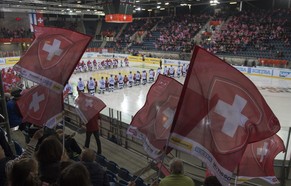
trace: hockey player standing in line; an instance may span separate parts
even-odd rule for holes
[[[85,88],[85,84],[82,80],[82,78],[79,78],[79,80],[77,86],[77,91],[80,92],[84,92]]]
[[[88,82],[88,86],[87,84],[88,88],[88,92],[92,95],[94,95],[95,91],[95,83],[92,77],[91,76]]]
[[[161,75],[162,68],[160,66],[157,70],[156,77],[156,79],[159,75],[160,73]]]
[[[118,78],[118,88],[121,89],[122,89],[124,85],[123,76],[122,77],[121,73],[119,73]]]
[[[180,78],[181,74],[181,69],[180,65],[178,65],[177,70],[177,77]]]
[[[137,71],[135,78],[135,85],[139,85],[140,83],[141,75],[139,71]]]
[[[182,76],[185,77],[186,75],[187,69],[185,64],[183,64],[182,69]]]
[[[111,74],[109,78],[109,92],[113,92],[114,90],[114,83],[115,81],[112,74]]]
[[[173,66],[171,65],[169,69],[169,73],[170,77],[174,78],[174,76],[175,70]]]
[[[105,81],[103,76],[102,76],[99,82],[99,94],[103,93],[104,95],[105,89]]]
[[[168,70],[167,66],[165,66],[163,71],[163,75],[169,76],[168,75]]]
[[[133,81],[133,76],[131,70],[128,76],[128,81],[129,87],[132,87]]]
[[[149,71],[149,83],[152,83],[154,80],[154,71],[155,70],[151,69]]]
[[[95,87],[95,93],[97,93],[97,91],[98,83],[96,79],[94,77],[93,81],[94,79]]]
[[[73,87],[72,86],[68,81],[64,88],[64,92],[68,92],[68,94],[69,96],[73,96]]]
[[[143,70],[142,75],[142,83],[144,86],[147,82],[147,74],[145,70]]]

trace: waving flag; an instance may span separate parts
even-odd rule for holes
[[[184,151],[196,156],[206,163],[211,172],[216,175],[223,185],[227,185],[231,178],[233,172],[239,163],[241,159],[247,144],[259,141],[267,138],[275,134],[281,128],[278,120],[254,84],[244,75],[230,65],[199,47],[195,47],[180,99],[174,119],[170,141],[170,146],[177,149]]]
[[[171,78],[161,75],[159,75],[157,80],[151,87],[148,93],[145,105],[137,112],[132,121],[127,131],[127,134],[131,135],[143,141],[143,145],[145,150],[151,157],[155,159],[159,157],[168,140],[173,119],[179,99],[182,88],[182,84],[175,80]]]
[[[85,93],[79,92],[79,95],[75,101],[76,111],[79,113],[80,117],[84,123],[85,124],[87,124],[92,118],[106,107],[105,103],[101,100],[94,96],[88,93]]]
[[[51,89],[59,94],[63,91],[63,87],[71,75],[79,61],[87,46],[91,39],[91,37],[83,34],[68,30],[60,28],[55,28],[34,26],[35,30],[35,39],[26,53],[21,57],[19,61],[14,67],[15,70],[19,71],[20,75],[25,78]]]
[[[284,144],[282,140],[279,136],[275,134],[275,135],[271,137],[261,141],[253,143],[248,145],[245,151],[239,166],[238,175],[238,183],[244,182],[254,178],[259,178],[264,180],[272,184],[278,184],[279,182],[275,176],[274,169],[274,159],[280,152],[285,151]]]
[[[1,70],[1,74],[3,83],[3,88],[4,92],[6,92],[10,93],[11,89],[14,87],[21,87],[21,79],[17,76],[13,70],[9,70],[6,72],[4,68]]]
[[[50,128],[51,128],[61,121],[62,119],[63,103],[62,94],[58,94],[51,90],[45,87],[39,85],[37,86],[32,88],[24,92],[17,102],[18,106],[23,117],[23,122],[29,122],[36,125],[42,126],[46,126]]]

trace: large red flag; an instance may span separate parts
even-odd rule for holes
[[[233,67],[222,60],[199,47],[195,47],[180,99],[174,119],[170,142],[170,146],[189,153],[196,156],[206,163],[208,168],[214,173],[223,185],[227,185],[231,178],[233,172],[239,163],[246,147],[248,143],[251,143],[265,139],[275,134],[281,128],[278,120],[256,87],[248,78]]]
[[[151,87],[147,95],[147,98],[144,106],[137,112],[132,121],[126,133],[142,140],[145,151],[153,158],[155,159],[159,157],[168,140],[173,119],[182,89],[182,84],[175,80],[171,78],[161,75],[159,75],[157,80]]]
[[[254,178],[259,178],[264,180],[272,184],[278,184],[279,180],[275,177],[274,168],[274,159],[281,151],[285,151],[284,144],[282,140],[279,136],[275,134],[275,135],[271,137],[261,141],[249,144],[246,149],[243,156],[239,166],[238,175],[238,183],[243,183],[241,182],[247,181]]]
[[[35,32],[35,38],[33,42],[27,52],[21,57],[19,61],[14,67],[15,70],[19,71],[20,75],[26,78],[39,84],[47,87],[59,93],[63,92],[63,87],[71,75],[73,71],[78,63],[87,46],[91,39],[91,37],[80,33],[65,29],[57,28],[34,26]]]
[[[79,114],[80,117],[84,123],[85,124],[87,124],[92,118],[106,107],[106,105],[103,101],[96,97],[88,93],[85,93],[79,92],[79,95],[75,101],[76,110]]]
[[[24,92],[17,102],[18,106],[23,117],[23,122],[29,122],[36,125],[42,126],[46,126],[51,128],[61,121],[62,121],[63,101],[62,94],[55,93],[55,92],[43,86],[39,85]]]

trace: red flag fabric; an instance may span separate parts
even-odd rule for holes
[[[87,124],[92,118],[106,107],[106,105],[103,101],[96,97],[88,93],[79,92],[79,94],[75,101],[76,110],[79,114],[84,124]]]
[[[246,147],[248,143],[251,143],[265,139],[275,134],[281,128],[278,120],[254,84],[248,78],[233,67],[217,57],[203,49],[199,47],[195,47],[189,68],[175,116],[169,145],[174,148],[184,151],[196,156],[206,163],[208,168],[214,173],[223,185],[227,185],[231,178],[233,172],[239,163]]]
[[[62,119],[63,103],[62,94],[58,94],[51,90],[43,86],[39,85],[26,91],[22,92],[22,96],[17,100],[17,104],[23,117],[23,122],[29,122],[36,125],[42,126],[46,126],[50,128],[54,127],[58,123],[63,120]]]
[[[35,32],[35,38],[33,42],[27,52],[21,57],[19,61],[14,67],[15,70],[19,71],[20,75],[28,79],[53,90],[58,93],[61,93],[65,84],[71,75],[73,71],[78,63],[87,46],[91,39],[91,37],[80,33],[65,29],[57,28],[34,26]]]
[[[43,15],[42,13],[36,13],[36,18],[37,24],[36,25],[40,26],[44,26],[44,22]]]
[[[253,143],[248,145],[245,151],[239,166],[238,175],[238,182],[239,184],[254,178],[259,178],[264,180],[272,184],[278,184],[279,180],[275,177],[274,166],[274,160],[277,155],[281,152],[285,150],[284,144],[282,140],[279,136],[275,134],[275,135],[271,137],[261,141]]]
[[[132,121],[126,133],[142,140],[145,151],[153,158],[156,159],[160,156],[168,140],[173,119],[182,89],[182,85],[177,81],[173,79],[163,75],[159,75],[155,83],[151,87],[147,95],[146,101],[144,106],[137,112]]]

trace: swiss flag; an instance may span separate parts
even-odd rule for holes
[[[91,37],[77,32],[60,28],[42,27],[38,26],[34,26],[35,32],[35,39],[26,53],[21,57],[19,61],[13,68],[18,71],[20,75],[26,78],[39,84],[47,87],[58,93],[61,93],[65,84],[71,75],[83,54],[87,46],[91,39]]]
[[[22,96],[17,100],[17,104],[23,117],[23,122],[29,122],[36,125],[42,126],[46,126],[51,128],[61,121],[62,119],[63,103],[62,94],[58,94],[51,90],[43,86],[38,85],[38,86],[32,88],[22,93]]]
[[[6,72],[4,68],[3,70],[2,68],[1,73],[3,84],[4,92],[8,92],[9,93],[11,92],[11,88],[14,87],[20,87],[21,85],[21,80],[15,73],[15,72],[10,70],[9,72]]]
[[[253,143],[248,145],[245,151],[239,166],[238,175],[238,182],[241,183],[248,180],[255,178],[259,178],[264,180],[272,184],[278,184],[279,182],[275,176],[274,167],[274,160],[277,155],[281,152],[285,150],[284,144],[282,140],[279,136],[275,134],[275,135],[271,137],[261,141]]]
[[[79,92],[79,94],[76,100],[75,101],[76,111],[79,113],[80,117],[84,123],[85,124],[87,124],[92,118],[106,107],[106,105],[103,101],[96,97],[88,93]]]
[[[169,146],[184,151],[196,156],[206,163],[211,172],[216,175],[223,185],[227,185],[231,178],[233,172],[239,163],[243,154],[247,144],[259,141],[267,138],[275,134],[281,128],[278,120],[254,84],[248,78],[233,67],[217,57],[203,49],[199,47],[195,47],[189,68],[175,116]]]
[[[126,133],[142,140],[146,151],[151,157],[155,159],[159,157],[162,153],[161,152],[164,148],[169,137],[173,119],[182,89],[182,84],[175,80],[166,76],[159,75],[157,80],[151,87],[147,95],[146,102],[144,106],[137,112],[132,121]]]
[[[40,26],[44,26],[44,22],[43,15],[42,13],[36,13],[36,18],[37,24],[36,25]]]

